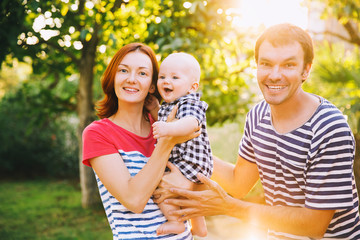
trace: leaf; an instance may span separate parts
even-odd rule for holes
[[[63,5],[61,9],[61,14],[62,16],[66,16],[68,12],[69,8],[69,6],[67,5]]]

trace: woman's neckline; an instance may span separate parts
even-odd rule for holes
[[[150,126],[150,130],[148,134],[146,135],[148,136],[142,136],[131,131],[117,124],[108,118],[106,118],[102,119],[114,126],[118,128],[119,128],[124,131],[140,138],[147,139],[151,137],[152,139],[152,129],[151,124]],[[148,123],[150,124],[150,122]]]

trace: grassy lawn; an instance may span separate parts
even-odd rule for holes
[[[37,180],[33,181],[0,181],[0,238],[9,240],[30,239],[55,239],[59,240],[72,239],[112,239],[112,234],[103,209],[91,210],[86,210],[81,207],[81,196],[79,186],[68,181],[56,181]]]
[[[8,181],[2,180],[0,183],[0,239],[13,240],[30,240],[34,239],[39,240],[74,240],[78,239],[95,240],[101,239],[102,240],[112,239],[112,235],[104,210],[101,205],[97,210],[82,209],[81,204],[81,195],[79,183],[68,180],[36,180]],[[209,136],[214,154],[226,161],[235,162],[237,157],[238,145],[241,135],[241,130],[238,124],[228,124],[220,128],[208,128]],[[221,236],[214,239],[226,239]]]

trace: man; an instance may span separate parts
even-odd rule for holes
[[[170,189],[174,193],[185,197],[188,199],[169,199],[165,202],[183,207],[183,209],[172,212],[182,220],[200,216],[224,214],[242,219],[268,228],[268,238],[273,239],[312,239],[316,238],[337,239],[360,239],[360,232],[358,200],[353,171],[353,163],[355,152],[355,142],[348,124],[340,111],[324,98],[303,91],[302,85],[309,75],[313,58],[313,47],[311,37],[301,28],[288,24],[281,24],[269,28],[257,40],[255,50],[258,83],[265,100],[257,104],[247,115],[243,137],[240,143],[238,159],[235,166],[215,158],[213,179],[218,183],[215,183],[200,174],[199,179],[208,186],[207,190],[195,192],[179,189]],[[264,189],[266,205],[251,203],[239,200],[247,194],[260,177]]]

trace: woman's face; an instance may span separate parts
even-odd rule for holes
[[[149,56],[139,51],[135,51],[129,53],[123,58],[118,67],[115,77],[115,92],[117,96],[119,102],[134,103],[143,103],[148,93],[152,93],[155,91],[155,87],[152,83],[153,66],[151,60]]]

